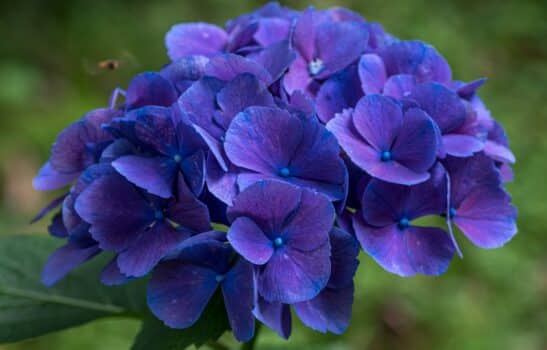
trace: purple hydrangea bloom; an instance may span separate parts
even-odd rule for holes
[[[60,133],[49,158],[34,180],[34,188],[44,191],[68,187],[40,211],[33,222],[51,214],[50,235],[65,241],[45,263],[41,282],[51,286],[80,265],[106,251],[113,257],[98,277],[103,284],[116,285],[149,275],[147,297],[150,311],[168,327],[180,329],[192,327],[212,302],[223,300],[231,329],[239,342],[253,339],[256,319],[287,339],[292,331],[291,308],[306,326],[318,331],[340,334],[348,327],[352,312],[359,247],[388,272],[407,277],[419,274],[433,276],[446,272],[455,252],[463,257],[453,232],[453,225],[479,248],[500,248],[517,233],[517,212],[504,186],[513,176],[511,165],[516,161],[503,126],[493,118],[478,94],[486,78],[465,82],[454,80],[448,61],[431,46],[419,41],[401,40],[349,9],[335,7],[324,10],[307,9],[301,12],[271,2],[254,11],[229,21],[224,27],[203,22],[179,24],[172,27],[165,37],[169,62],[157,72],[145,72],[134,77],[124,90],[115,88],[108,108],[95,109]],[[438,218],[429,226],[421,226],[416,220],[429,216]]]
[[[330,245],[328,235],[334,221],[334,209],[327,197],[312,191],[276,181],[261,181],[249,187],[237,196],[233,206],[228,209],[228,215],[232,222],[227,238],[230,243],[239,254],[247,260],[258,267],[257,276],[257,285],[258,293],[269,302],[293,303],[308,300],[316,296],[327,285],[331,266],[329,258]],[[262,205],[266,200],[270,203],[267,207]]]
[[[413,185],[427,180],[430,176],[428,171],[435,162],[437,149],[437,141],[435,125],[429,116],[422,109],[411,108],[403,112],[402,106],[394,100],[380,95],[368,95],[360,100],[352,112],[347,111],[339,115],[328,123],[327,128],[334,133],[343,149],[354,163],[374,177],[390,182],[407,185]]]

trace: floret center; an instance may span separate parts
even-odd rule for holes
[[[449,214],[450,218],[453,218],[456,214],[457,210],[453,207],[452,206],[449,210]]]
[[[310,75],[314,76],[318,74],[323,70],[324,66],[324,64],[322,60],[318,58],[315,58],[309,63],[308,68]]]
[[[404,229],[410,226],[410,221],[405,217],[404,217],[400,219],[398,223],[398,227],[401,229]]]
[[[277,248],[281,247],[284,243],[283,239],[280,237],[276,237],[273,242],[274,246]]]
[[[381,154],[381,160],[384,162],[391,161],[392,159],[392,155],[391,151],[383,151]]]
[[[179,163],[183,160],[182,159],[181,155],[177,154],[173,156],[173,160],[177,163]]]
[[[225,278],[225,276],[220,274],[215,277],[215,278],[218,283],[222,282]]]
[[[155,213],[155,218],[156,220],[160,220],[164,218],[164,214],[162,210],[156,210]]]
[[[284,167],[279,170],[279,175],[283,177],[289,177],[290,173],[290,170],[286,167]]]

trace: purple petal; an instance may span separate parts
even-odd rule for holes
[[[381,50],[380,54],[384,61],[388,76],[399,74],[407,74],[414,75],[418,82],[435,81],[446,83],[450,82],[452,78],[450,67],[446,61],[433,47],[418,41],[397,41]]]
[[[480,151],[484,148],[485,144],[481,140],[474,136],[468,135],[449,134],[442,136],[443,146],[447,154],[452,156],[459,157],[468,157]]]
[[[135,122],[135,135],[138,139],[141,142],[152,147],[156,151],[165,155],[168,155],[176,145],[177,139],[176,130],[171,115],[171,109],[162,107],[151,106],[142,108]]]
[[[122,251],[134,240],[136,235],[149,221],[153,213],[141,196],[132,185],[116,174],[99,178],[89,185],[78,197],[75,204],[76,211],[82,219],[91,224],[90,232],[94,239],[98,241],[101,248],[105,250]]]
[[[148,285],[147,298],[147,302],[150,309],[154,315],[165,323],[168,327],[180,329],[191,327],[198,320],[218,286],[217,278],[217,272],[211,269],[184,263],[180,261],[174,260],[163,263],[156,268]]]
[[[326,286],[330,273],[331,266],[329,257],[330,253],[330,245],[326,243],[316,250],[304,252],[286,247],[277,250],[261,272],[258,277],[258,286],[259,292],[267,301],[287,303],[291,304],[311,299],[318,295],[321,290]]]
[[[355,215],[354,226],[357,237],[366,253],[386,270],[400,276],[407,277],[419,274],[434,276],[444,273],[448,268],[454,252],[454,247],[447,233],[438,228],[424,227],[415,227],[411,226],[403,230],[399,229],[396,224],[380,228],[375,228],[368,226],[360,219],[360,215]]]
[[[267,69],[271,77],[271,82],[275,82],[281,77],[296,58],[296,55],[290,46],[288,40],[284,40],[267,47],[251,57],[253,59]]]
[[[201,55],[209,57],[221,52],[225,47],[227,40],[227,34],[222,28],[208,23],[186,23],[173,26],[166,35],[165,41],[170,59],[174,61],[189,55]]]
[[[59,134],[51,150],[51,157],[49,163],[52,169],[63,174],[70,176],[81,171],[94,162],[94,155],[87,149],[87,143],[93,141],[88,132],[88,127],[83,119],[72,124]]]
[[[48,259],[44,266],[41,279],[42,283],[47,286],[51,286],[53,285],[73,270],[85,262],[89,260],[101,252],[101,251],[97,245],[93,245],[82,248],[75,244],[71,243],[68,243],[57,249]]]
[[[215,158],[209,155],[207,161],[206,181],[208,190],[217,198],[226,204],[231,205],[234,197],[238,194],[238,189],[236,183],[238,175],[237,172],[229,171],[225,171],[220,167]]]
[[[335,289],[327,288],[314,298],[308,301],[301,302],[294,305],[294,308],[298,316],[306,326],[322,333],[330,332],[340,335],[345,331],[349,324],[351,317],[353,302],[354,287],[352,283],[351,285],[340,289]]]
[[[207,206],[195,197],[183,180],[179,177],[177,184],[177,195],[176,199],[171,200],[166,211],[166,216],[171,220],[185,228],[198,232],[204,232],[210,230],[210,221],[209,212]]]
[[[217,103],[224,113],[221,122],[223,128],[227,129],[235,116],[246,108],[252,106],[256,106],[275,107],[274,101],[266,86],[249,73],[239,75],[227,84],[217,95]]]
[[[163,198],[168,198],[172,196],[173,185],[177,171],[176,163],[171,159],[163,157],[158,157],[148,158],[130,155],[116,159],[112,164],[115,169],[130,182],[142,188],[146,189],[149,193],[154,194]]]
[[[288,339],[291,333],[292,325],[290,307],[289,305],[275,302],[270,303],[259,296],[253,312],[255,317],[267,326],[275,331],[281,338]]]
[[[384,85],[387,79],[385,67],[381,58],[375,54],[366,54],[361,56],[358,67],[359,78],[360,78],[362,89],[366,94],[375,94],[382,93]]]
[[[301,252],[305,252],[318,249],[328,241],[329,233],[333,225],[335,216],[334,207],[324,195],[303,188],[301,196],[300,203],[296,211],[292,215],[288,224],[284,227],[282,236],[286,245]]]
[[[174,86],[167,80],[157,73],[151,72],[146,72],[138,75],[131,81],[127,89],[126,102],[128,108],[133,109],[149,105],[160,106],[169,106],[176,101],[177,95]]]
[[[51,223],[48,227],[48,231],[52,236],[60,238],[65,238],[69,235],[68,231],[63,222],[63,217],[61,212],[60,212],[54,216]]]
[[[485,78],[481,78],[471,82],[461,85],[457,90],[458,95],[464,98],[468,99],[473,96],[480,87],[485,83],[487,79]]]
[[[383,92],[386,96],[390,96],[399,99],[407,98],[411,93],[414,89],[417,83],[416,79],[413,75],[403,74],[398,74],[400,75],[395,75],[388,78],[383,88]]]
[[[231,225],[227,234],[228,240],[234,249],[247,260],[256,265],[263,265],[270,259],[273,253],[273,246],[271,241],[253,221],[246,217],[238,217]]]
[[[288,94],[292,95],[296,91],[300,91],[307,92],[310,85],[313,80],[308,71],[308,63],[301,56],[297,55],[297,57],[294,61],[285,75],[283,79],[283,86]]]
[[[323,123],[326,123],[334,117],[336,113],[340,113],[347,108],[353,108],[363,95],[360,88],[360,84],[355,66],[352,65],[347,69],[333,76],[323,83],[316,96],[317,111],[319,118]]]
[[[121,285],[129,281],[131,278],[123,274],[118,267],[117,256],[109,262],[102,271],[100,277],[101,283],[102,283],[108,286],[112,286]]]
[[[200,195],[202,192],[205,184],[206,160],[204,151],[200,149],[196,152],[192,154],[185,158],[180,162],[179,167],[184,175],[184,178],[189,187],[195,195]]]
[[[207,57],[197,55],[193,56],[187,56],[176,60],[162,69],[159,73],[160,75],[171,82],[177,89],[179,93],[183,93],[193,82],[198,80],[204,75],[205,67],[209,60]]]
[[[49,191],[58,189],[64,187],[72,182],[79,176],[79,172],[64,174],[59,172],[52,167],[50,162],[48,162],[43,165],[38,174],[33,180],[32,184],[35,189],[41,191]]]
[[[233,222],[237,217],[244,216],[248,217],[256,223],[266,235],[273,233],[279,233],[288,218],[300,204],[301,194],[302,190],[295,186],[286,183],[275,181],[262,181],[249,186],[246,190],[242,192],[235,198],[233,206],[228,208],[227,216]],[[263,204],[268,202],[268,207]]]
[[[310,61],[314,59],[316,54],[315,49],[315,32],[316,16],[314,8],[308,8],[301,14],[295,26],[294,31],[294,35],[293,44],[305,61]]]
[[[390,150],[393,143],[400,131],[403,121],[403,115],[401,107],[392,99],[378,95],[370,95],[362,98],[358,103],[353,113],[353,124],[362,137],[378,151],[383,151]]]
[[[40,211],[31,221],[30,223],[32,224],[40,220],[52,211],[56,209],[63,203],[65,199],[68,194],[65,193],[52,201],[47,205],[43,208]]]
[[[252,265],[247,262],[240,259],[232,269],[226,274],[221,286],[229,321],[235,337],[238,341],[243,342],[250,340],[254,336],[255,321],[252,312],[254,304],[254,278]]]
[[[254,38],[261,46],[266,47],[278,42],[284,40],[288,38],[291,25],[290,21],[282,18],[274,18],[262,18],[259,22],[258,28],[254,35]]]
[[[331,257],[331,273],[328,284],[328,288],[344,288],[352,285],[353,279],[359,264],[357,257],[359,253],[359,244],[355,237],[351,234],[335,227],[330,231]]]
[[[511,205],[509,196],[496,186],[483,186],[472,191],[463,201],[457,209],[456,214],[453,218],[453,221],[458,227],[474,244],[482,248],[497,248],[502,246],[510,240],[517,232],[517,228],[515,220],[517,215],[515,207]]]
[[[392,155],[393,159],[415,172],[422,173],[430,169],[436,160],[437,150],[437,138],[434,123],[428,115],[420,109],[413,108],[406,111],[404,115],[403,124],[392,148]]]
[[[205,75],[213,77],[226,81],[229,81],[233,79],[238,75],[244,73],[249,73],[256,76],[261,81],[266,84],[269,84],[272,80],[272,78],[267,70],[258,63],[254,61],[238,55],[232,54],[225,54],[219,55],[211,59],[205,69]]]
[[[465,122],[466,116],[466,111],[465,106],[461,101],[458,95],[441,84],[435,83],[427,83],[416,86],[409,97],[417,102],[422,109],[426,111],[439,126],[443,134],[445,134],[460,127]]]
[[[238,166],[267,174],[276,173],[281,169],[287,166],[297,147],[302,138],[302,126],[300,120],[283,110],[263,107],[252,107],[235,117],[227,132],[224,147],[229,159]]]
[[[317,35],[315,44],[317,49],[317,58],[321,59],[324,65],[324,69],[317,74],[318,78],[324,78],[346,67],[358,59],[365,49],[368,41],[368,31],[365,31],[358,23],[349,22],[327,23],[320,24],[317,28]]]
[[[140,277],[145,275],[172,249],[180,242],[187,237],[183,233],[174,229],[169,223],[162,221],[157,221],[155,225],[142,231],[130,246],[124,251],[119,254],[117,261],[121,272],[127,276]]]
[[[515,155],[512,152],[508,147],[501,144],[493,141],[487,140],[484,145],[484,152],[490,157],[498,161],[502,162],[511,163],[515,163],[516,159]]]

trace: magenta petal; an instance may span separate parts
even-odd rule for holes
[[[190,327],[199,319],[207,304],[217,288],[218,284],[216,280],[217,272],[211,269],[194,265],[184,263],[176,260],[172,260],[161,264],[154,271],[151,279],[148,285],[147,298],[148,305],[152,313],[169,327],[174,328],[181,329]]]
[[[517,215],[515,207],[511,205],[509,196],[496,186],[485,186],[476,189],[470,193],[465,198],[458,208],[454,217],[453,221],[468,238],[476,245],[482,248],[497,248],[502,246],[506,243],[517,233],[516,218]]]
[[[165,157],[158,157],[148,158],[130,155],[121,157],[114,161],[112,165],[119,173],[132,183],[142,188],[146,189],[149,193],[154,194],[163,198],[168,198],[172,196],[172,191],[175,178],[177,171],[175,162]]]
[[[468,135],[448,134],[442,136],[443,146],[447,154],[457,157],[468,157],[480,151],[484,148],[485,144],[481,140],[474,136]]]
[[[238,341],[243,342],[250,340],[254,336],[255,320],[252,311],[254,304],[254,299],[255,295],[253,269],[252,265],[247,262],[240,259],[230,270],[225,276],[221,286],[228,318],[235,337]]]
[[[169,223],[160,221],[155,223],[153,227],[145,229],[126,250],[120,253],[117,260],[120,271],[124,274],[129,276],[140,277],[145,275],[173,248],[186,237],[186,235],[174,229]]]
[[[166,35],[165,40],[169,56],[172,61],[177,60],[185,56],[194,55],[212,56],[223,50],[227,41],[227,34],[222,28],[208,23],[186,23],[173,26]]]
[[[374,54],[366,54],[361,56],[358,67],[358,71],[361,82],[362,90],[367,94],[375,94],[382,93],[383,88],[386,80],[387,79],[385,67],[382,60],[378,55]]]
[[[427,227],[409,227],[401,231],[396,224],[380,228],[375,228],[368,226],[360,219],[360,215],[355,215],[354,226],[357,237],[366,253],[386,270],[395,274],[405,277],[421,274],[431,276],[440,275],[447,270],[454,253],[454,247],[447,233],[440,229]]]
[[[239,217],[230,226],[227,236],[228,240],[235,250],[250,262],[256,265],[261,265],[266,263],[271,257],[273,253],[273,246],[271,241],[253,221],[246,217]]]
[[[330,245],[326,243],[318,249],[312,251],[302,252],[296,249],[284,248],[277,250],[261,272],[258,278],[258,284],[259,292],[266,300],[271,302],[294,303],[308,300],[316,296],[327,284],[330,273],[331,266],[329,257],[330,253]]]
[[[401,128],[403,121],[403,115],[401,107],[392,99],[379,95],[370,95],[362,98],[358,103],[353,113],[353,122],[355,127],[362,137],[378,151],[383,151],[390,150],[393,143]]]
[[[308,71],[308,63],[300,56],[298,54],[296,58],[283,78],[283,85],[288,94],[291,95],[296,91],[300,91],[307,92],[310,85],[313,80]]]

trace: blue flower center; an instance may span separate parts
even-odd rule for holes
[[[162,220],[164,218],[164,214],[162,210],[156,210],[155,213],[155,219],[158,220]]]
[[[450,218],[451,218],[455,217],[457,210],[455,208],[451,207],[449,210],[449,214]]]
[[[218,283],[222,282],[225,278],[225,276],[220,274],[215,277],[215,278]]]
[[[392,155],[391,151],[383,151],[381,154],[381,160],[384,162],[391,161],[392,159]]]
[[[181,162],[182,158],[179,154],[177,154],[173,156],[173,160],[177,163]]]
[[[324,66],[324,64],[322,60],[318,58],[314,58],[308,65],[308,70],[310,75],[313,76],[317,75],[318,74],[323,70]]]
[[[280,237],[278,237],[274,239],[273,243],[274,247],[278,248],[282,246],[284,243],[283,239]]]
[[[405,229],[410,226],[410,221],[405,217],[404,217],[400,219],[398,223],[398,227],[402,230],[403,229]]]
[[[289,177],[290,173],[290,170],[286,167],[284,167],[279,170],[279,175],[283,177]]]

